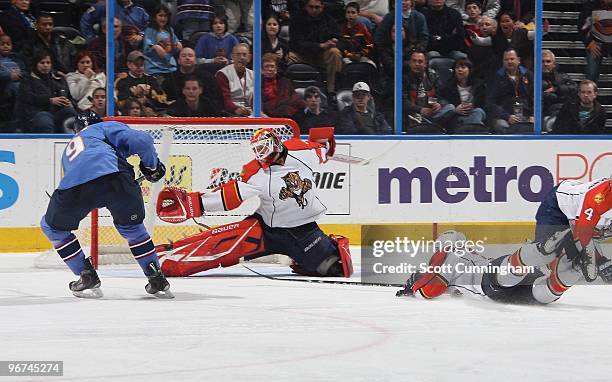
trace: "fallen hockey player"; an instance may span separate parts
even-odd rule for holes
[[[555,301],[572,286],[581,281],[592,282],[599,276],[607,283],[612,283],[612,267],[611,254],[603,253],[601,242],[612,236],[612,202],[611,179],[604,178],[586,183],[566,181],[555,187],[542,203],[537,214],[536,242],[525,244],[513,254],[491,260],[475,253],[470,253],[460,256],[453,253],[452,244],[433,254],[426,272],[411,274],[404,289],[397,292],[398,297],[406,295],[429,299],[437,297],[448,291],[460,292],[464,295],[486,297],[499,302],[510,303],[534,303],[547,304]],[[439,241],[444,242],[465,241],[465,236],[452,230],[443,234]]]
[[[289,256],[293,261],[291,268],[298,274],[317,276],[339,276],[350,277],[353,271],[347,238],[336,235],[325,235],[315,221],[324,214],[326,208],[317,196],[314,175],[334,152],[335,144],[332,128],[316,128],[310,130],[309,141],[292,138],[283,143],[271,129],[260,129],[252,136],[250,144],[256,158],[244,166],[240,178],[225,183],[212,192],[202,193],[167,187],[160,192],[157,205],[159,219],[177,224],[193,217],[199,217],[210,211],[227,211],[237,208],[243,201],[252,197],[259,197],[261,203],[253,215],[239,222],[223,225],[171,243],[156,246],[162,270],[166,276],[186,276],[221,266],[226,267],[237,264],[241,258],[251,259],[270,254],[281,254]]]

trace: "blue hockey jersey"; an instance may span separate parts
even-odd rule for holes
[[[64,175],[57,189],[64,190],[82,184],[105,175],[122,171],[132,171],[132,166],[128,163],[126,158],[135,154],[139,156],[146,168],[155,169],[158,163],[158,159],[152,137],[146,133],[131,129],[124,123],[113,121],[109,121],[92,125],[80,131],[68,144],[64,151],[62,158],[62,164]]]

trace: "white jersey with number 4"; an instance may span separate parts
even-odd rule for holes
[[[243,169],[240,179],[226,183],[213,192],[201,195],[204,211],[227,211],[237,208],[244,200],[256,196],[260,198],[260,205],[255,212],[261,215],[265,224],[271,227],[277,227],[290,228],[313,222],[325,214],[326,207],[317,196],[316,186],[314,180],[314,173],[319,171],[322,163],[326,163],[326,151],[324,146],[311,142],[305,142],[297,138],[293,138],[283,143],[288,152],[284,165],[273,165],[265,168],[256,161],[249,162]]]

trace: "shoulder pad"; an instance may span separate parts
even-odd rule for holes
[[[256,160],[252,160],[245,165],[243,167],[240,176],[242,181],[246,183],[246,182],[262,168],[261,164]]]

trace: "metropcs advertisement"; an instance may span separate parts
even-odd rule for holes
[[[612,154],[610,140],[516,139],[346,140],[339,138],[337,148],[338,153],[368,159],[367,164],[359,165],[329,160],[312,181],[319,187],[319,197],[327,207],[327,214],[321,223],[343,225],[445,222],[533,222],[538,203],[559,181],[566,179],[590,180],[612,175]],[[63,148],[68,139],[0,139],[0,231],[4,237],[7,228],[37,228],[48,203],[47,193],[51,194],[61,179],[60,159]],[[205,148],[194,145],[181,145],[180,152],[171,149],[167,174],[181,174],[183,187],[204,192],[210,179],[211,168],[218,169],[218,164],[208,163]],[[227,169],[234,173],[240,169]]]

